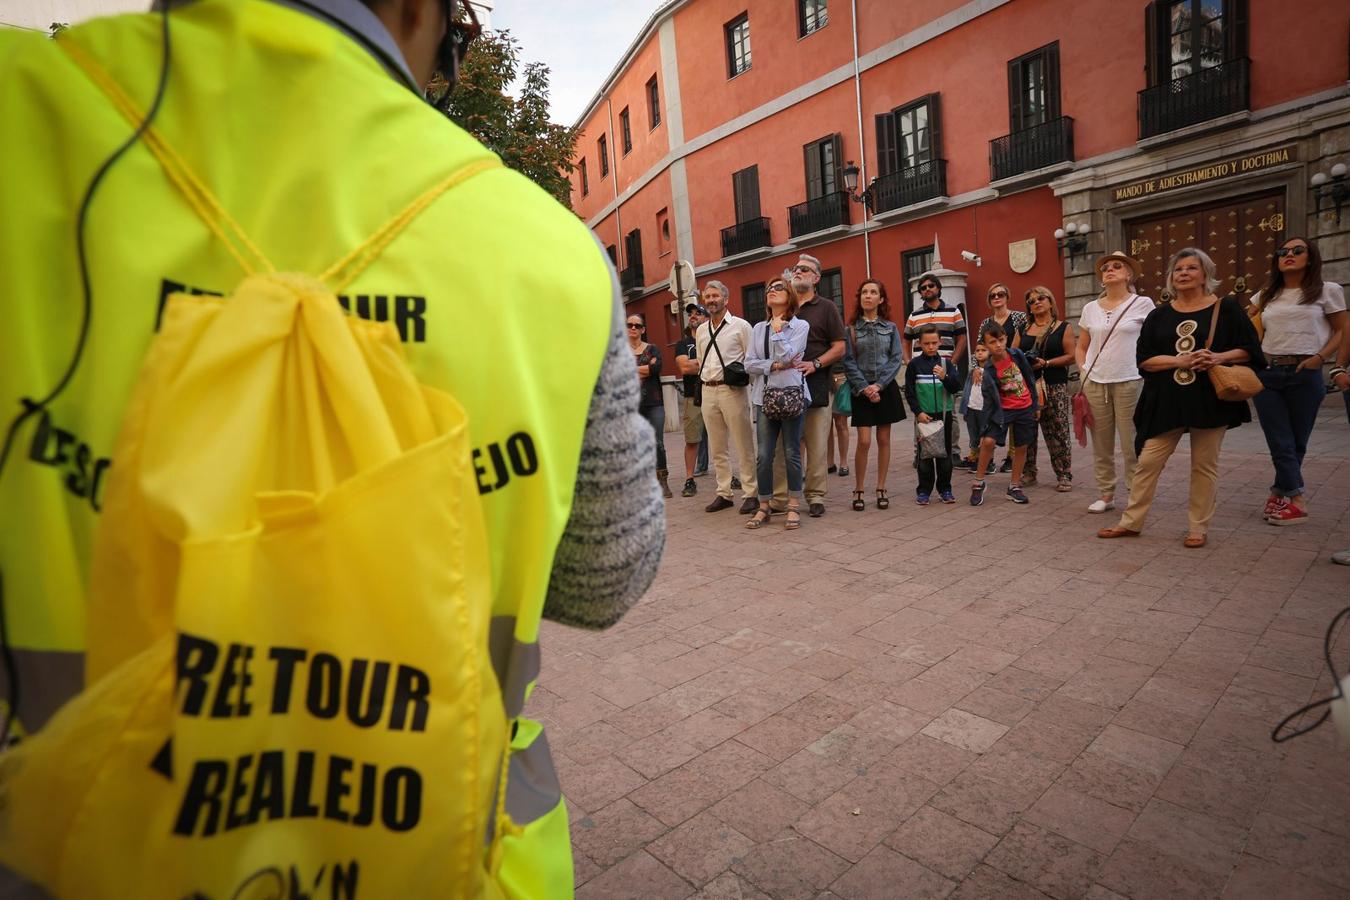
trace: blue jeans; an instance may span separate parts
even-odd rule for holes
[[[657,470],[667,470],[667,460],[664,441],[664,430],[665,412],[664,407],[659,405],[639,409],[640,414],[652,425],[655,432],[656,444]]]
[[[773,475],[775,450],[780,446],[780,434],[783,439],[789,495],[800,500],[804,499],[804,475],[801,452],[804,418],[804,413],[791,420],[773,420],[764,414],[761,407],[756,406],[755,413],[758,444],[757,475],[760,504],[768,504],[773,494]]]
[[[1305,492],[1301,466],[1320,405],[1325,396],[1324,381],[1320,369],[1296,370],[1294,366],[1269,367],[1257,374],[1266,389],[1255,396],[1254,402],[1275,469],[1275,479],[1270,491],[1278,497],[1296,497]]]

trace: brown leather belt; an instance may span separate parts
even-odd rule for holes
[[[722,386],[725,382],[722,380],[712,380],[701,382],[705,387],[709,387]]]
[[[1304,361],[1310,358],[1314,354],[1296,354],[1292,355],[1273,355],[1266,357],[1270,366],[1295,366],[1299,365]]]

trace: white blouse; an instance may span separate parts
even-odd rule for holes
[[[1103,309],[1097,300],[1091,301],[1084,306],[1080,319],[1080,328],[1089,334],[1090,339],[1084,362],[1084,370],[1088,379],[1101,384],[1124,382],[1143,378],[1137,366],[1136,345],[1144,321],[1155,306],[1149,298],[1138,295],[1132,295],[1119,306],[1109,312]]]
[[[1261,313],[1261,320],[1264,331],[1261,350],[1268,355],[1311,355],[1320,352],[1330,338],[1332,330],[1327,317],[1346,310],[1344,294],[1340,285],[1333,282],[1326,282],[1317,301],[1302,305],[1302,288],[1283,289],[1267,303]],[[1253,295],[1253,302],[1259,302],[1260,292]]]

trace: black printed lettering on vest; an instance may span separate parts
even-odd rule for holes
[[[342,666],[336,657],[326,653],[315,653],[309,667],[307,698],[307,708],[311,715],[321,719],[330,719],[336,716],[341,706],[341,690]]]
[[[276,662],[271,710],[272,714],[287,714],[289,707],[295,666],[307,658],[307,651],[296,648],[274,647],[269,650],[269,658]]]
[[[254,681],[249,669],[253,653],[253,647],[232,642],[228,648],[225,661],[221,673],[210,715],[213,718],[243,717],[251,713],[252,707],[248,697],[248,691]],[[237,697],[231,697],[237,687]]]
[[[429,710],[428,698],[431,686],[429,677],[419,669],[405,665],[398,665],[392,701],[389,728],[394,731],[403,730],[409,706],[413,709],[410,730],[416,732],[424,731]]]
[[[381,773],[378,766],[368,763],[358,764],[350,758],[337,755],[321,756],[312,751],[296,751],[292,759],[287,751],[269,750],[232,759],[196,760],[175,819],[173,833],[185,837],[208,837],[265,821],[320,818],[365,828],[377,821],[392,832],[411,831],[420,821],[423,784],[420,773],[408,766],[395,766]],[[349,883],[355,885],[354,869]]]
[[[404,343],[423,343],[426,339],[426,319],[427,301],[425,295],[397,294],[391,296],[392,295],[338,295],[339,304],[350,313],[364,319],[383,322],[392,320]],[[196,287],[162,277],[154,327],[156,332],[161,328],[163,313],[169,297],[177,292],[193,295],[224,296],[221,292]]]
[[[390,669],[390,663],[381,661],[375,663],[372,669],[368,660],[358,659],[352,662],[347,691],[347,716],[352,723],[360,727],[367,728],[374,726],[381,718],[384,708],[384,700]],[[369,689],[366,685],[368,669],[371,670]],[[363,693],[366,699],[363,708],[362,701]]]
[[[480,494],[487,494],[505,487],[510,483],[512,476],[527,477],[539,472],[540,464],[534,442],[529,432],[520,431],[509,436],[504,443],[492,442],[481,448],[474,448],[472,452],[472,462]]]
[[[90,445],[71,432],[54,425],[50,413],[44,409],[37,418],[34,436],[28,455],[30,460],[65,473],[63,484],[66,490],[77,497],[88,500],[95,513],[101,511],[101,489],[106,473],[112,462],[110,458],[97,457]]]
[[[356,896],[359,867],[357,861],[352,860],[345,866],[334,864],[330,883],[330,900],[355,900]]]
[[[404,343],[423,343],[426,338],[426,325],[424,316],[426,309],[426,298],[418,295],[394,295],[393,300],[393,321]],[[391,319],[390,297],[386,295],[339,295],[338,300],[345,309],[352,314],[371,321],[385,322]]]
[[[207,677],[214,668],[219,654],[219,647],[213,642],[185,633],[180,633],[178,638],[176,660],[177,689],[182,693],[181,714],[189,716],[199,716],[209,688]]]

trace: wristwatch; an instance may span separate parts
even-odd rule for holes
[[[819,358],[813,359],[813,361],[816,372],[821,368],[821,364]]]

